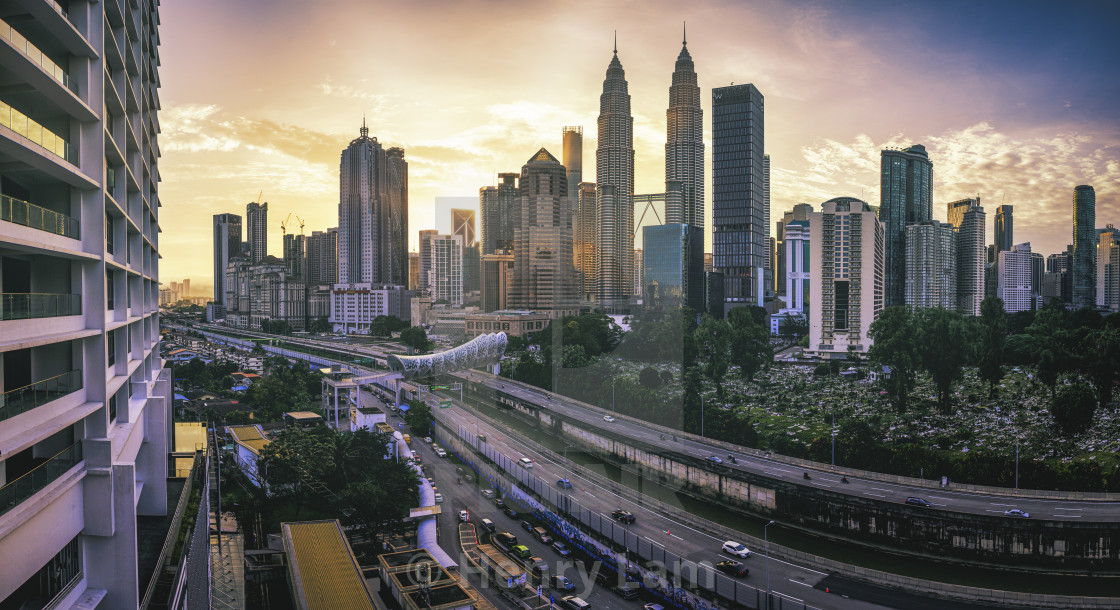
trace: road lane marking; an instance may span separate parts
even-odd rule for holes
[[[1005,511],[994,509],[986,509],[985,508],[986,512],[1000,513],[1004,513]]]
[[[1082,515],[1061,515],[1055,514],[1054,517],[1063,518],[1082,518]]]
[[[679,540],[683,540],[684,539],[679,536],[669,533],[668,535]]]
[[[932,506],[939,507],[943,507],[947,505],[943,504],[931,503]]]
[[[930,498],[947,501],[951,501],[952,499],[953,498],[948,498],[936,496],[931,495]]]
[[[833,486],[827,484],[821,483],[816,483],[816,486],[830,488]]]
[[[805,603],[802,599],[791,596],[787,594],[782,593],[775,590],[771,592],[774,594],[788,599],[797,603]]]
[[[806,583],[794,580],[795,579],[787,579],[792,583],[811,588],[813,585]]]
[[[869,492],[863,492],[864,495],[866,495],[878,497],[882,498],[886,496],[881,494],[877,494]]]
[[[1063,507],[1054,507],[1055,510],[1076,511],[1081,511],[1084,509],[1079,508]]]
[[[871,487],[871,489],[892,493],[896,492],[898,490],[880,488],[876,487]]]
[[[996,506],[1014,507],[1017,505],[1013,504],[1005,504],[990,502],[990,504]]]

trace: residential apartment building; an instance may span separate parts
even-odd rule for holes
[[[0,2],[0,247],[0,369],[0,606],[7,608],[138,608],[148,582],[139,576],[153,566],[141,566],[138,544],[147,545],[137,524],[146,516],[158,518],[168,513],[167,491],[171,381],[160,357],[158,307],[161,228],[159,185],[159,3],[154,0],[69,1]]]

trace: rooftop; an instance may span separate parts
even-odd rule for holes
[[[263,433],[260,427],[255,425],[247,426],[228,426],[227,430],[233,438],[234,442],[244,447],[259,456],[261,451],[270,441]]]
[[[282,523],[282,532],[284,547],[289,559],[289,574],[295,600],[296,608],[309,610],[342,608],[353,609],[375,609],[374,601],[364,582],[363,574],[337,520]]]

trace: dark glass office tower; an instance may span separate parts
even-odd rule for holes
[[[902,150],[890,149],[881,151],[881,204],[878,217],[886,226],[885,287],[885,303],[887,307],[905,304],[905,225],[932,220],[932,164],[923,145],[914,145]]]
[[[1073,234],[1072,257],[1072,303],[1075,308],[1094,307],[1096,303],[1096,248],[1099,240],[1095,224],[1095,189],[1088,185],[1080,185],[1075,188],[1073,199]]]
[[[1013,233],[1013,205],[999,205],[997,209],[995,217],[995,244],[997,252],[1006,251],[1011,251],[1014,244]]]
[[[676,308],[687,306],[698,312],[703,311],[705,292],[703,264],[704,233],[701,228],[679,223],[643,227],[643,302],[650,308]]]
[[[768,231],[764,206],[764,97],[753,84],[713,88],[713,260],[715,269],[724,274],[725,308],[761,303]]]

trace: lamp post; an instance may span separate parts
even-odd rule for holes
[[[835,440],[836,436],[835,421],[835,414],[833,411],[832,416],[832,427],[831,431],[832,443],[832,466],[835,466]]]
[[[1016,439],[1016,447],[1015,470],[1015,489],[1019,489],[1019,438],[1017,432]]]
[[[704,431],[704,400],[702,394],[700,395],[701,409],[701,436],[703,437],[705,436]]]
[[[768,538],[768,527],[774,525],[775,521],[772,520],[764,526],[764,537],[766,556],[766,567],[765,565],[767,591],[766,602],[766,608],[770,608],[770,602],[771,594],[769,572],[769,561]]]
[[[568,464],[567,453],[568,448],[573,447],[572,445],[565,445],[564,450],[564,461],[566,466]]]
[[[612,412],[616,410],[615,407],[615,383],[617,378],[616,377],[612,377],[612,403],[611,401]]]

